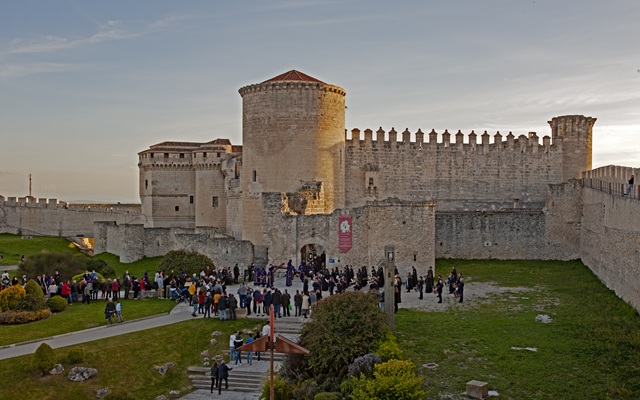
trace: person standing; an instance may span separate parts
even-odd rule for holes
[[[295,316],[297,317],[302,315],[302,296],[299,291],[300,290],[296,290],[296,294],[294,296]]]
[[[114,278],[111,283],[111,287],[112,297],[114,301],[118,300],[120,296],[119,295],[120,286],[119,282],[117,278]]]
[[[118,299],[117,301],[116,299],[115,308],[115,309],[117,317],[119,323],[121,323],[123,322],[122,311],[122,306]]]
[[[459,274],[457,282],[457,287],[459,298],[459,302],[461,303],[463,302],[464,284],[464,279],[461,272]]]
[[[247,294],[245,297],[245,304],[247,311],[247,316],[251,315],[251,305],[253,297],[251,289],[247,289]]]
[[[437,280],[435,291],[438,298],[438,303],[442,303],[442,293],[444,285],[444,284],[440,275],[438,275],[438,282]]]
[[[230,361],[234,360],[235,358],[235,344],[236,336],[238,335],[238,331],[234,331],[230,337],[229,341],[230,351]]]
[[[218,366],[217,362],[214,362],[210,370],[211,386],[210,392],[213,393],[214,388],[218,387],[217,386],[218,374]]]
[[[272,303],[274,307],[274,315],[279,318],[282,317],[281,311],[282,301],[282,295],[278,288],[275,288],[272,297]]]
[[[309,295],[305,292],[302,296],[301,309],[301,313],[304,317],[306,319],[309,313],[310,304]]]
[[[228,389],[228,380],[229,372],[233,368],[229,368],[225,363],[223,359],[218,367],[218,391],[219,395],[221,395],[222,385],[222,380],[226,381],[225,382],[225,389]]]
[[[628,182],[627,191],[625,194],[626,195],[630,195],[632,192],[634,184],[634,175],[631,175],[631,177]]]
[[[213,302],[213,299],[211,295],[211,292],[207,292],[205,299],[204,308],[204,313],[203,318],[211,318],[211,306]]]
[[[285,289],[283,294],[282,295],[283,316],[288,317],[290,316],[291,298],[290,294],[289,294],[287,289]]]
[[[234,341],[234,345],[235,349],[237,349],[243,345],[243,341],[240,334],[238,334],[235,339]],[[237,367],[238,363],[242,364],[241,357],[241,351],[236,350],[235,364]]]
[[[223,293],[218,302],[218,306],[219,318],[222,322],[222,320],[227,320],[228,299],[225,293]]]
[[[109,298],[106,305],[105,310],[105,316],[108,320],[108,324],[110,325],[113,323],[112,316],[115,314],[116,310],[115,304],[113,302],[111,298]]]
[[[424,281],[423,277],[421,275],[418,280],[417,286],[419,293],[419,299],[421,300],[423,299]]]
[[[229,319],[232,320],[236,320],[237,316],[237,312],[236,311],[238,304],[238,303],[234,295],[230,294],[228,297],[228,301]]]

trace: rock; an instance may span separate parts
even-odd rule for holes
[[[545,314],[541,314],[537,316],[536,315],[535,321],[538,322],[545,323],[549,323],[553,322],[553,319],[549,316]]]
[[[105,389],[100,389],[96,390],[96,397],[99,399],[101,399],[111,393],[111,392],[110,388],[103,388]]]
[[[154,366],[154,367],[159,373],[162,376],[166,375],[167,369],[164,365],[159,365],[161,366]]]
[[[254,333],[255,332],[249,329],[245,329],[241,332],[246,336],[246,335],[253,336]]]
[[[494,390],[489,390],[488,392],[488,396],[491,397],[498,397],[499,395],[498,391]]]
[[[94,368],[80,367],[73,367],[69,372],[67,377],[70,381],[79,382],[85,381],[93,376],[97,375],[98,371]]]
[[[161,395],[155,398],[157,399],[154,400],[167,400],[166,396],[165,395]]]
[[[208,350],[203,350],[205,351],[201,352],[201,357],[209,357],[210,355]]]
[[[171,362],[169,362],[165,364],[165,366],[167,369],[172,368],[176,365],[175,364]]]
[[[170,390],[169,396],[173,398],[177,398],[180,397],[180,391],[172,390],[171,392]]]
[[[466,383],[466,390],[465,394],[470,397],[480,399],[485,399],[488,395],[488,383],[475,380],[473,380]]]
[[[210,335],[213,336],[220,336],[223,334],[219,331],[215,331]]]
[[[210,366],[210,362],[209,361],[205,361],[203,364],[204,367],[208,367]]]
[[[436,367],[440,366],[436,363],[426,363],[428,364],[423,364],[424,369],[425,368],[432,369],[438,368]]]
[[[203,361],[205,362],[210,361],[210,358],[208,357],[204,357]]]
[[[219,365],[224,359],[223,355],[219,354],[221,355],[217,355],[214,357],[215,363],[216,361]]]
[[[53,369],[49,371],[49,374],[52,375],[56,375],[61,374],[64,372],[64,368],[63,367],[61,364],[56,364]]]
[[[513,346],[510,348],[513,350],[525,350],[535,352],[537,352],[537,348],[531,347],[525,347],[525,348]]]
[[[218,341],[215,339],[211,339],[210,344],[213,346],[217,345]]]

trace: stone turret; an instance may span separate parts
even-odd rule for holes
[[[243,100],[243,148],[242,189],[243,239],[252,241],[256,247],[256,257],[266,253],[266,243],[263,232],[261,196],[263,192],[296,192],[309,183],[319,184],[320,192],[317,197],[323,199],[323,205],[314,208],[314,212],[329,213],[344,206],[344,172],[345,92],[342,88],[328,84],[297,71],[293,70],[261,83],[242,87],[239,92]]]
[[[551,118],[553,119],[547,123],[551,125],[553,144],[562,143],[563,160],[562,171],[562,181],[565,182],[570,179],[581,178],[582,172],[592,169],[592,128],[596,121],[596,118],[581,116],[583,115],[568,115]]]

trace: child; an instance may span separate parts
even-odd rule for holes
[[[116,313],[119,324],[123,322],[122,311],[122,306],[118,299],[117,301],[116,299]]]

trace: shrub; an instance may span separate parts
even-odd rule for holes
[[[349,377],[353,377],[357,378],[363,375],[366,377],[372,377],[373,375],[374,365],[383,362],[378,354],[370,353],[363,356],[356,358],[353,363],[349,365],[347,374]]]
[[[388,400],[396,399],[417,400],[423,399],[426,393],[422,388],[422,378],[415,375],[415,367],[412,362],[404,360],[392,360],[385,363],[374,365],[374,379],[362,377],[354,380],[355,386],[351,398],[355,400],[367,400],[371,399]]]
[[[67,253],[53,253],[45,251],[31,256],[20,267],[20,273],[29,276],[36,276],[44,274],[53,274],[56,270],[60,272],[61,277],[65,280],[72,276],[85,271],[88,258],[83,255],[74,255]]]
[[[52,296],[46,301],[46,305],[51,311],[55,313],[64,311],[68,305],[68,301],[65,299],[59,296]]]
[[[73,347],[67,352],[67,356],[68,362],[72,364],[76,364],[81,362],[84,360],[85,354],[84,350],[81,348],[77,347]]]
[[[306,380],[299,383],[297,387],[292,391],[293,397],[297,400],[314,400],[315,395],[319,392],[317,383],[313,380]]]
[[[14,309],[22,299],[24,299],[26,295],[26,291],[19,285],[14,285],[0,291],[0,312],[2,312]]]
[[[96,272],[101,273],[105,267],[109,266],[108,265],[105,260],[95,259],[88,259],[86,263],[86,270],[91,271],[95,270]]]
[[[175,250],[167,253],[163,258],[158,267],[159,270],[169,271],[173,270],[177,272],[185,271],[190,275],[194,274],[199,274],[202,269],[206,266],[210,266],[211,268],[215,268],[213,261],[208,257],[195,251]]]
[[[111,266],[106,266],[99,272],[105,277],[115,277],[116,273],[114,268]]]
[[[337,392],[322,392],[315,395],[314,400],[341,400],[342,398],[341,394]]]
[[[39,311],[22,311],[12,310],[0,313],[0,324],[10,325],[27,323],[45,319],[52,315],[51,311],[47,308]]]
[[[57,360],[52,348],[46,343],[42,343],[38,348],[35,353],[32,362],[32,367],[41,372],[43,376],[54,367],[57,362]]]
[[[35,295],[39,297],[44,299],[45,295],[42,289],[35,280],[31,279],[27,282],[27,283],[24,288],[26,292],[27,295]]]
[[[275,400],[288,400],[292,398],[293,386],[286,383],[286,382],[276,375],[274,378],[274,396]],[[270,384],[269,379],[265,379],[265,382],[263,386],[262,391],[260,398],[263,400],[270,399]]]
[[[306,357],[307,376],[314,376],[320,385],[329,377],[335,378],[338,382],[334,385],[338,391],[339,382],[346,374],[348,365],[352,363],[356,358],[374,351],[381,339],[383,339],[388,331],[383,312],[378,307],[378,300],[375,294],[361,291],[354,291],[331,296],[314,305],[313,319],[304,325],[301,331],[300,344],[311,352]],[[286,367],[284,371],[291,371]],[[326,389],[322,391],[335,391]]]
[[[386,336],[384,340],[379,344],[378,349],[374,352],[379,355],[382,362],[386,362],[395,359],[397,360],[402,359],[402,351],[398,345],[395,336],[389,332]]]
[[[27,293],[24,299],[22,299],[14,309],[16,311],[39,311],[45,309],[45,302],[44,297],[41,290],[39,288],[40,294],[39,296],[37,293]]]

